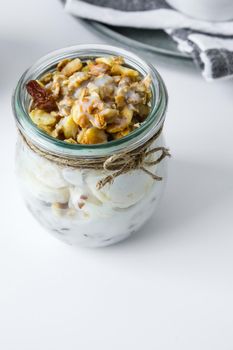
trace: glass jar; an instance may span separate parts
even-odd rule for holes
[[[164,147],[164,141],[161,130],[164,122],[167,103],[167,92],[163,81],[157,71],[143,60],[131,52],[115,47],[104,45],[80,45],[56,51],[47,55],[39,60],[23,74],[16,87],[13,97],[13,109],[19,133],[16,151],[16,173],[27,206],[36,219],[46,228],[59,238],[71,244],[79,244],[90,247],[97,247],[110,245],[124,239],[136,231],[154,214],[165,185],[167,175],[166,164],[166,158],[154,165],[143,164],[144,170],[138,168],[124,173],[115,178],[112,183],[108,183],[99,190],[96,185],[99,181],[113,172],[107,169],[95,169],[77,168],[48,159],[45,155],[49,154],[66,159],[82,159],[95,161],[103,157],[109,157],[134,151],[146,144],[155,135],[159,135],[148,148]],[[151,112],[141,126],[123,138],[103,144],[85,145],[68,143],[51,137],[38,128],[31,120],[28,114],[30,98],[25,88],[26,82],[33,79],[38,79],[47,72],[53,70],[61,59],[78,57],[82,59],[92,59],[99,56],[113,56],[123,56],[127,65],[137,70],[144,76],[150,74],[152,81],[151,93],[152,92]],[[153,161],[161,157],[160,148],[148,155],[146,161]],[[151,173],[156,173],[158,177],[152,178]],[[41,154],[37,150],[41,150]]]

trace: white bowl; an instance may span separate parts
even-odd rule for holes
[[[227,21],[233,19],[233,0],[166,0],[171,6],[180,11],[194,18],[210,21]]]

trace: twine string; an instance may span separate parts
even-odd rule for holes
[[[20,132],[23,139],[30,149],[40,156],[45,158],[48,160],[64,166],[68,166],[80,169],[87,169],[102,170],[112,173],[98,181],[96,186],[98,190],[102,188],[108,183],[113,183],[114,179],[121,175],[133,170],[140,169],[157,181],[161,181],[163,179],[146,168],[153,166],[161,162],[166,157],[171,157],[168,149],[164,147],[157,147],[150,149],[150,147],[155,140],[159,137],[162,131],[162,126],[158,132],[141,146],[132,151],[115,154],[109,157],[102,157],[91,159],[87,159],[79,157],[73,158],[62,156],[58,156],[53,153],[46,151],[32,143],[27,137]],[[147,160],[148,156],[156,153],[160,154],[156,160]]]

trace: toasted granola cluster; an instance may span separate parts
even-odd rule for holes
[[[141,122],[145,120],[150,111],[151,91],[150,87],[151,81],[149,75],[143,78],[139,72],[124,65],[124,59],[121,57],[111,57],[99,57],[92,60],[82,61],[78,58],[72,59],[66,59],[58,63],[55,70],[46,74],[39,80],[32,80],[27,83],[26,87],[28,92],[32,98],[29,114],[33,122],[41,129],[51,136],[70,143],[91,144],[103,143],[126,136],[130,132],[139,127]]]

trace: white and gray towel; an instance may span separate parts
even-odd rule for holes
[[[104,23],[115,26],[120,26],[155,29],[163,29],[177,42],[179,50],[190,54],[201,69],[203,75],[207,80],[211,80],[219,78],[228,78],[233,77],[233,21],[223,22],[209,22],[193,19],[175,10],[163,0],[65,0],[65,10],[73,15],[83,18],[95,20]]]

